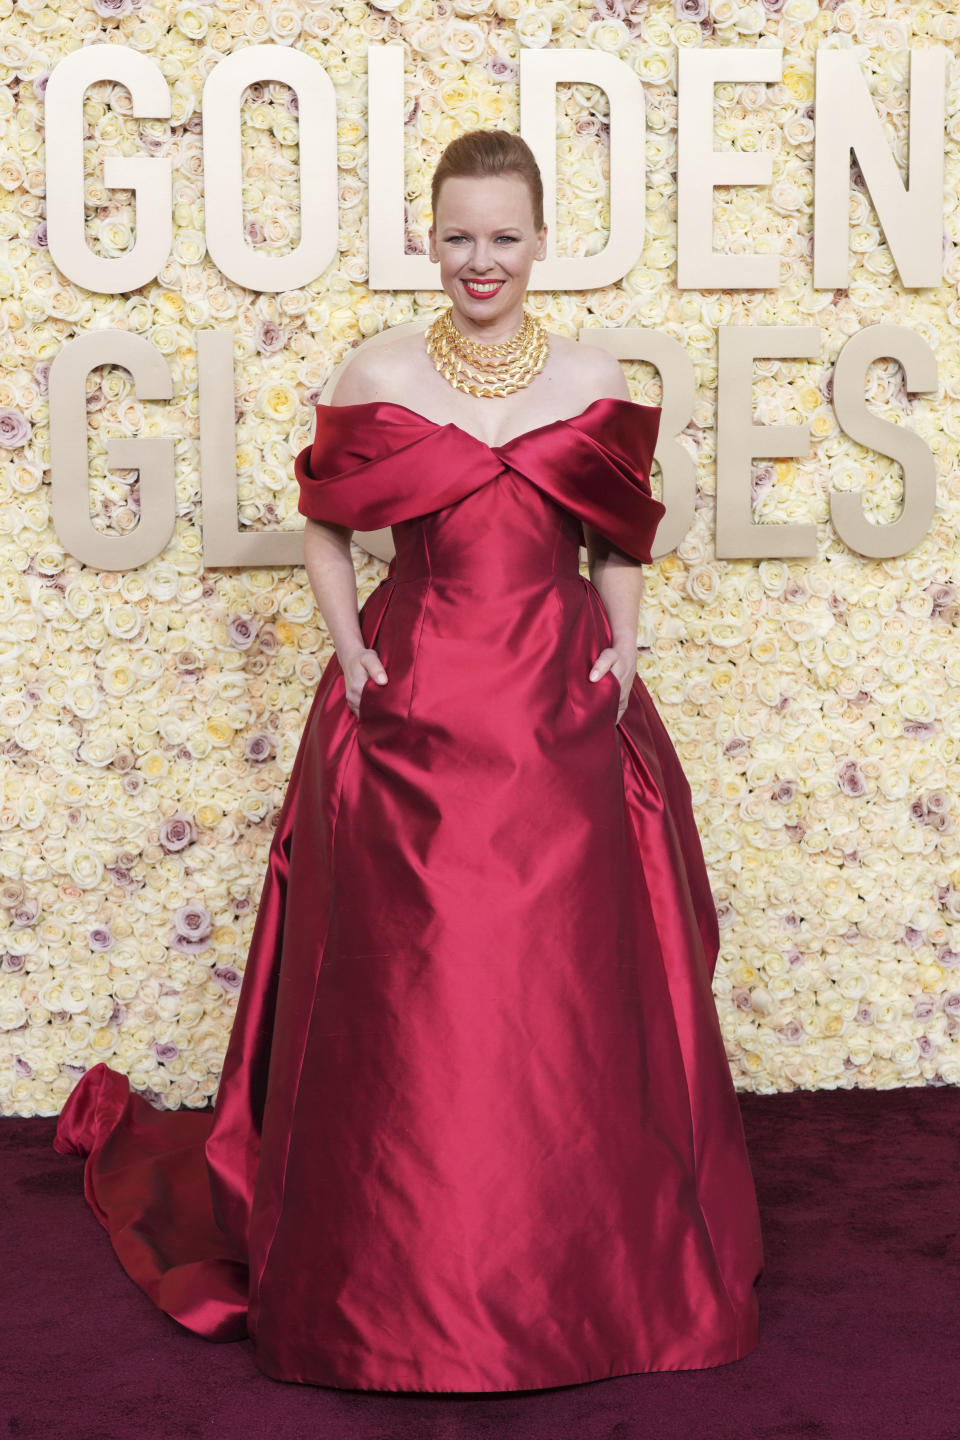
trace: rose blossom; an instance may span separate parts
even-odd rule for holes
[[[245,758],[251,761],[260,762],[267,760],[275,747],[272,738],[262,733],[259,733],[248,738],[245,747]]]
[[[30,423],[18,410],[8,407],[2,407],[0,411],[0,446],[9,449],[17,448],[25,443],[31,438],[32,430]]]
[[[249,617],[239,616],[233,616],[228,624],[227,629],[230,640],[238,649],[246,649],[251,645],[256,637],[257,627]]]
[[[197,839],[196,826],[191,816],[183,812],[177,811],[162,822],[159,828],[159,842],[167,852],[178,852]]]
[[[213,927],[213,920],[207,908],[199,902],[189,902],[175,910],[174,917],[175,935],[171,943],[173,948],[185,954],[190,954],[208,947],[210,934]]]
[[[287,337],[285,332],[271,320],[265,319],[259,322],[253,336],[254,343],[261,354],[272,354],[279,350],[283,349],[287,342]]]

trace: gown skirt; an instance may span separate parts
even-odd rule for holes
[[[608,397],[496,447],[390,401],[317,408],[315,439],[295,459],[301,514],[363,531],[391,526],[397,555],[360,610],[362,637],[382,658],[389,682],[367,681],[355,719],[335,653],[326,664],[311,705],[272,841],[255,925],[213,1111],[161,1110],[102,1062],[82,1074],[59,1117],[54,1148],[84,1157],[84,1193],[127,1273],[166,1314],[208,1341],[251,1339],[258,1369],[279,1380],[359,1389],[470,1392],[545,1388],[631,1373],[712,1367],[741,1358],[757,1345],[762,1244],[754,1184],[712,988],[720,934],[688,783],[666,729],[638,674],[618,723],[620,683],[611,672],[591,683],[590,664],[613,637],[600,593],[578,570],[583,521],[643,562],[664,509],[648,484],[660,410]]]

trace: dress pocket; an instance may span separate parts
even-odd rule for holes
[[[368,714],[369,704],[369,691],[374,690],[378,691],[382,688],[378,683],[373,676],[368,675],[367,679],[361,691],[358,706],[357,717],[358,723],[362,722]]]
[[[362,688],[358,702],[357,715],[358,724],[363,717],[364,707],[364,703],[367,692],[371,684],[374,683],[372,678],[369,674]]]
[[[607,670],[598,681],[590,683],[600,686],[606,682],[609,688],[611,709],[615,721],[619,709],[621,690],[620,680],[612,670]]]
[[[596,653],[589,657],[591,665],[600,649],[611,647],[613,640],[612,631],[602,598],[596,587],[588,577],[582,577],[601,629],[601,642]],[[620,703],[621,687],[619,679],[612,670],[607,670],[597,681],[587,681],[590,686],[602,691],[606,687],[608,699],[613,718],[616,719]]]
[[[383,625],[396,590],[394,577],[386,577],[371,593],[361,612],[361,632],[364,637],[365,648],[377,650],[380,655],[379,642]],[[359,696],[357,712],[357,722],[362,721],[370,706],[368,695],[371,688],[378,690],[384,688],[369,674]],[[382,654],[380,658],[386,669],[387,663]]]

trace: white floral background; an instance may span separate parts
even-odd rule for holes
[[[744,1090],[960,1083],[960,851],[957,812],[960,590],[957,581],[960,268],[960,23],[948,3],[691,0],[412,0],[311,4],[272,0],[174,4],[127,0],[0,0],[0,616],[2,803],[0,810],[0,1114],[55,1115],[84,1069],[104,1059],[157,1107],[204,1106],[216,1091],[273,830],[312,695],[331,650],[303,570],[203,570],[200,528],[196,332],[214,324],[235,332],[241,518],[246,525],[299,525],[292,457],[312,438],[313,404],[335,364],[366,336],[445,306],[442,293],[371,293],[366,281],[366,48],[402,39],[407,53],[408,249],[425,248],[431,172],[446,142],[472,125],[518,126],[517,57],[521,46],[576,45],[615,52],[645,81],[648,107],[649,232],[641,262],[616,287],[527,298],[550,329],[574,337],[586,325],[660,327],[683,342],[697,366],[698,406],[683,441],[699,459],[697,518],[679,550],[648,569],[638,664],[689,775],[721,922],[722,946],[714,987],[735,1085]],[[199,106],[204,77],[234,47],[265,41],[295,45],[324,65],[338,92],[341,254],[321,283],[280,295],[255,294],[224,279],[205,255]],[[811,288],[813,58],[818,44],[856,45],[901,168],[906,158],[908,45],[950,47],[943,286],[904,292],[858,173],[854,172],[851,285],[833,294]],[[52,67],[77,45],[106,40],[155,56],[174,95],[171,122],[135,121],[123,87],[102,83],[85,100],[88,243],[102,255],[122,254],[133,238],[132,195],[102,187],[105,153],[172,155],[175,187],[174,249],[157,282],[127,296],[95,296],[66,282],[50,261],[45,243],[42,92]],[[172,403],[138,403],[125,372],[102,367],[88,378],[93,513],[114,534],[137,523],[135,472],[105,473],[103,441],[149,427],[176,438],[178,519],[165,555],[133,573],[91,572],[64,553],[51,526],[46,384],[50,362],[67,339],[92,327],[130,328],[160,348],[176,374]],[[676,52],[680,46],[753,44],[763,34],[786,47],[782,84],[717,86],[717,144],[773,154],[774,186],[717,191],[716,248],[773,248],[783,259],[780,292],[702,293],[676,290]],[[823,326],[825,360],[758,366],[757,419],[807,418],[815,440],[810,459],[754,466],[758,518],[817,520],[819,556],[799,561],[717,562],[712,537],[717,324],[736,321]],[[941,395],[907,397],[898,366],[878,361],[868,375],[871,408],[918,429],[939,458],[938,512],[930,534],[905,558],[875,563],[847,550],[829,527],[828,487],[860,486],[874,520],[899,514],[900,468],[845,439],[829,405],[831,364],[847,335],[881,318],[917,329],[938,353]],[[243,112],[248,241],[280,253],[297,240],[296,102],[282,84],[248,90]],[[558,90],[560,253],[589,253],[605,243],[606,97],[590,86]],[[647,365],[625,365],[636,401],[660,403],[659,378]],[[386,569],[356,548],[361,600]]]

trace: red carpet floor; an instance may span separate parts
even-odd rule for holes
[[[0,1366],[0,1436],[35,1440],[228,1440],[269,1436],[271,1440],[676,1440],[960,1440],[960,1088],[920,1087],[881,1092],[861,1090],[740,1097],[764,1226],[766,1267],[759,1283],[760,1344],[750,1357],[716,1369],[630,1376],[544,1391],[465,1397],[378,1394],[285,1384],[256,1370],[249,1341],[219,1346],[202,1341],[157,1310],[126,1276],[82,1195],[82,1158],[53,1152],[54,1119],[0,1119],[0,1293],[3,1297]]]

